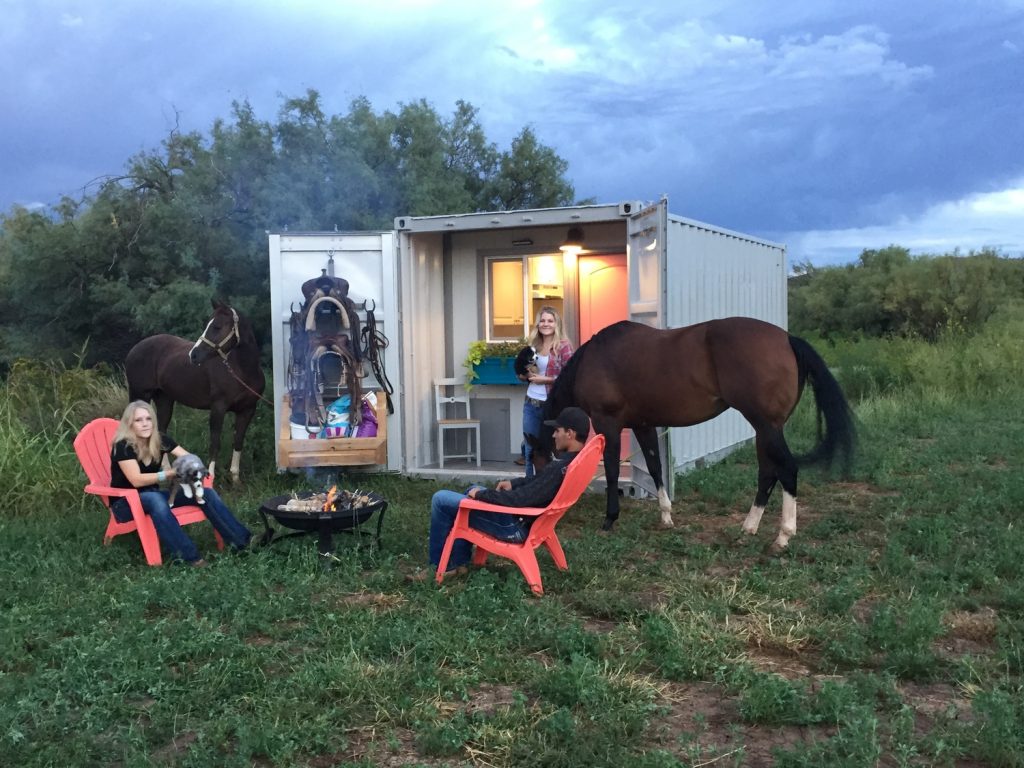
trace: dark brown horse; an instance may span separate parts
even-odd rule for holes
[[[605,530],[611,529],[619,514],[618,484],[621,429],[632,428],[658,492],[662,524],[672,526],[671,505],[663,484],[656,428],[695,425],[715,417],[731,407],[739,411],[754,428],[758,467],[758,486],[755,498],[742,530],[754,535],[774,486],[780,482],[783,488],[782,525],[773,547],[783,549],[795,533],[798,466],[813,463],[830,464],[840,455],[848,464],[856,441],[852,415],[839,385],[817,352],[806,342],[767,322],[735,316],[677,329],[659,330],[627,320],[607,327],[579,348],[557,379],[548,398],[545,419],[553,419],[566,405],[579,405],[590,415],[595,430],[606,437],[604,460],[608,488]],[[787,445],[782,429],[798,403],[806,381],[812,385],[819,416],[819,445],[805,456],[795,457]],[[550,455],[551,433],[547,428],[540,437],[541,457]],[[824,435],[820,434],[821,416],[824,420]]]
[[[194,409],[209,410],[210,441],[209,470],[213,474],[220,447],[221,435],[225,414],[230,411],[235,414],[233,450],[230,468],[232,481],[238,481],[240,456],[245,435],[265,386],[265,379],[260,364],[260,352],[250,321],[231,307],[221,302],[212,301],[214,312],[203,333],[195,342],[165,333],[143,339],[129,351],[125,363],[130,400],[155,401],[159,430],[164,433],[171,419],[175,401]]]

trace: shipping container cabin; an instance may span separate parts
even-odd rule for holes
[[[577,347],[600,329],[618,320],[630,319],[657,327],[680,327],[709,319],[742,314],[787,327],[786,255],[784,246],[670,214],[664,200],[653,204],[629,203],[423,217],[398,217],[392,231],[344,233],[270,233],[269,242],[278,467],[367,465],[367,455],[375,456],[376,467],[417,476],[491,481],[523,472],[513,461],[520,453],[522,404],[526,386],[519,384],[477,384],[471,391],[474,417],[481,419],[481,464],[449,459],[439,468],[433,385],[436,379],[462,376],[468,345],[475,340],[520,339],[528,334],[539,307],[551,305],[561,312],[568,335]],[[323,270],[347,280],[363,321],[368,307],[389,344],[382,355],[387,375],[394,387],[395,413],[388,418],[386,443],[370,454],[349,443],[310,460],[309,446],[299,446],[290,437],[282,394],[287,391],[289,317],[302,301],[300,285]],[[675,474],[727,453],[754,435],[740,414],[730,411],[709,422],[693,427],[673,429],[661,440],[668,487]],[[653,488],[632,443],[624,444],[621,486],[630,495],[645,495]],[[364,385],[375,389],[379,384],[371,374]],[[580,249],[561,248],[578,237]]]

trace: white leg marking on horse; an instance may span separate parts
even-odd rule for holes
[[[775,546],[781,549],[787,547],[789,542],[790,538],[796,534],[797,508],[796,498],[784,491],[783,494],[782,517],[781,529],[775,542]]]
[[[674,525],[671,514],[671,503],[666,490],[663,486],[658,492],[659,505],[661,516],[661,524],[666,527],[671,527]]]
[[[230,468],[230,473],[236,480],[239,475],[240,459],[241,455],[240,451],[233,450]]]
[[[215,461],[211,461],[208,466],[208,470],[211,477],[216,478],[215,465]]]
[[[752,505],[742,526],[742,530],[746,533],[752,535],[756,534],[762,517],[766,507],[760,506]]]

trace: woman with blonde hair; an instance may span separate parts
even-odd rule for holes
[[[174,476],[174,469],[162,470],[162,461],[165,454],[178,457],[189,453],[169,436],[160,434],[156,427],[156,415],[151,403],[139,400],[130,403],[123,413],[113,441],[111,456],[111,486],[118,488],[134,488],[138,490],[143,510],[151,517],[159,539],[175,556],[195,566],[206,565],[195,545],[182,529],[171,509],[167,492],[160,489],[159,483]],[[246,549],[252,536],[250,531],[238,521],[213,489],[206,489],[203,498],[203,512],[226,542],[238,550]],[[118,498],[111,504],[111,510],[118,522],[129,522],[133,517],[125,498]],[[179,498],[181,504],[195,503],[181,494]]]
[[[529,384],[524,401],[523,418],[523,433],[539,437],[547,395],[553,383],[573,353],[573,345],[565,335],[559,313],[552,306],[544,306],[539,309],[529,343],[535,349],[537,372],[530,372],[525,379]],[[532,448],[525,441],[524,450],[526,477],[532,477],[534,473],[532,462]]]

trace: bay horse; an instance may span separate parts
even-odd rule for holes
[[[240,459],[244,438],[265,387],[265,379],[260,363],[260,352],[251,323],[245,316],[223,302],[212,300],[213,314],[196,342],[168,334],[155,335],[138,342],[128,353],[125,363],[130,402],[138,399],[155,402],[160,433],[165,432],[171,419],[175,402],[193,408],[209,411],[209,472],[214,475],[216,460],[219,456],[222,428],[226,412],[234,413],[234,438],[230,471],[232,481],[238,481]]]
[[[662,525],[672,526],[671,503],[664,488],[656,429],[660,427],[690,426],[707,421],[731,407],[740,412],[754,428],[758,468],[757,493],[742,528],[748,535],[756,533],[773,487],[779,482],[783,487],[782,524],[772,547],[776,552],[786,547],[796,531],[797,476],[800,465],[829,464],[840,455],[848,468],[855,444],[854,418],[838,383],[812,345],[769,323],[741,316],[707,321],[682,328],[661,330],[625,320],[602,330],[577,350],[556,380],[546,402],[545,419],[554,419],[565,406],[577,405],[589,414],[595,431],[605,436],[604,462],[607,481],[607,506],[603,530],[610,530],[619,516],[618,480],[621,430],[629,427],[635,435],[657,489]],[[806,382],[813,388],[818,414],[818,444],[809,454],[795,458],[785,441],[783,428],[798,403]],[[551,455],[552,430],[545,426],[538,441],[540,463],[546,463]]]

